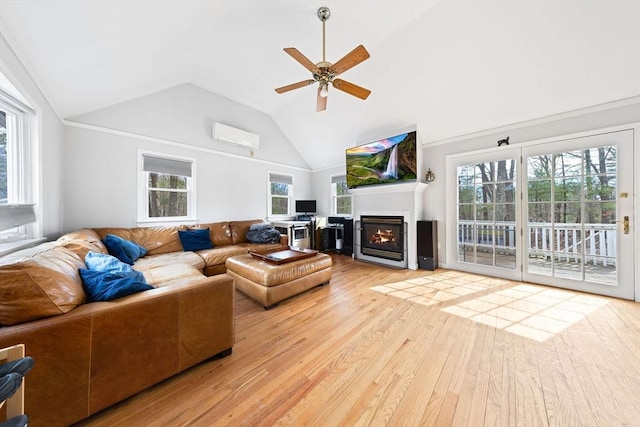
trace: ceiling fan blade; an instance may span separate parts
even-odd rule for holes
[[[317,97],[317,104],[316,111],[318,112],[326,110],[327,102],[327,96],[323,97],[321,96],[321,92],[322,86],[318,86]]]
[[[363,45],[360,45],[354,49],[333,65],[328,70],[335,75],[338,75],[342,73],[369,58],[370,56],[368,52]]]
[[[368,97],[371,92],[370,90],[361,87],[354,84],[341,79],[333,79],[333,86],[337,89],[364,100]]]
[[[307,86],[311,84],[315,83],[315,80],[306,80],[299,82],[275,89],[276,92],[280,94],[299,88]]]
[[[289,47],[291,48],[284,48],[284,51],[287,53],[307,69],[313,73],[319,71],[315,64],[313,63],[300,52],[295,48]]]

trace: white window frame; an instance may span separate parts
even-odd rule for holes
[[[287,218],[292,216],[293,203],[294,181],[294,176],[290,174],[279,172],[271,171],[267,171],[267,206],[268,218]],[[272,177],[288,177],[290,182],[283,182],[288,185],[288,196],[273,195],[271,192],[271,182],[280,182],[282,181],[272,181]],[[288,199],[287,206],[287,214],[273,214],[271,201],[273,197],[279,197]]]
[[[177,222],[197,222],[196,211],[197,206],[196,177],[196,159],[172,154],[142,150],[138,150],[137,168],[138,184],[137,223],[150,223],[159,224]],[[149,191],[158,189],[153,189],[148,186],[149,180],[148,176],[149,172],[144,171],[144,156],[148,156],[170,160],[182,161],[191,163],[191,177],[187,177],[187,188],[183,190],[177,190],[187,193],[187,216],[160,217],[149,217]],[[177,191],[173,189],[169,191]]]
[[[6,230],[0,230],[0,246],[4,245],[3,241],[21,241],[40,238],[42,234],[42,224],[38,210],[37,203],[38,196],[39,170],[36,163],[37,156],[37,143],[35,136],[36,113],[33,109],[0,88],[0,109],[6,113],[7,147],[7,204],[34,205],[36,213],[36,222]]]
[[[329,180],[330,186],[330,190],[331,198],[330,202],[332,215],[336,216],[349,217],[353,216],[353,198],[351,194],[344,195],[340,196],[337,193],[337,180],[341,177],[345,179],[339,180],[346,182],[346,174],[337,174],[335,175],[331,175]],[[337,213],[338,202],[337,204],[338,198],[349,198],[351,202],[351,211],[348,213]]]

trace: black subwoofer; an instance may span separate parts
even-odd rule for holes
[[[418,264],[419,268],[432,271],[438,268],[437,231],[437,221],[417,221],[417,248]]]

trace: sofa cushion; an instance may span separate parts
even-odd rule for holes
[[[133,266],[134,261],[143,256],[146,255],[147,251],[144,247],[132,241],[108,233],[102,241],[110,253],[121,261]]]
[[[190,279],[201,278],[205,276],[200,271],[190,264],[177,263],[170,264],[148,270],[144,272],[147,283],[155,287],[161,287],[169,285],[179,280],[186,282]]]
[[[65,234],[56,240],[58,244],[72,251],[78,255],[80,259],[84,259],[87,253],[91,251],[102,253],[107,253],[107,249],[102,242],[100,237],[93,229],[82,229],[74,231]]]
[[[192,229],[190,230],[178,230],[180,240],[184,251],[195,251],[214,248],[210,238],[210,234],[209,229]]]
[[[227,246],[217,247],[210,249],[199,251],[197,253],[204,261],[207,266],[224,265],[226,259],[232,256],[244,254],[248,253],[248,248],[237,245]]]
[[[192,227],[192,229],[199,229],[208,228],[210,233],[210,239],[215,247],[227,245],[232,245],[233,242],[230,224],[227,220],[224,222],[210,223],[204,224],[200,224],[196,226]]]
[[[126,277],[133,278],[141,282],[145,282],[144,276],[142,272],[134,270],[131,266],[119,260],[113,256],[106,254],[101,254],[93,252],[89,252],[85,258],[85,263],[88,269],[91,270],[108,273],[122,277]]]
[[[249,230],[251,225],[261,223],[265,221],[259,219],[254,220],[236,221],[231,221],[230,224],[231,231],[233,244],[248,242],[246,235]]]
[[[193,252],[187,252],[181,251],[179,252],[175,252],[156,255],[148,255],[142,258],[139,258],[134,264],[134,268],[139,271],[146,271],[167,265],[180,263],[185,264],[189,264],[201,272],[205,266],[205,262],[202,257]]]
[[[139,292],[152,289],[153,287],[135,277],[124,277],[106,272],[94,270],[82,269],[78,269],[81,276],[84,288],[88,298],[88,302],[101,301],[109,301]]]
[[[62,247],[53,247],[49,246],[40,252],[11,263],[0,266],[0,325],[6,326],[66,313],[86,301],[86,295],[79,274],[78,269],[86,266],[74,252]]]
[[[56,240],[51,242],[46,242],[36,246],[30,247],[16,251],[0,257],[0,265],[6,265],[13,264],[18,262],[27,260],[37,255],[55,248],[60,247],[60,245]]]
[[[147,255],[152,255],[173,252],[182,251],[182,246],[178,234],[178,230],[186,230],[187,226],[169,226],[165,227],[142,227],[127,229],[129,228],[96,228],[95,230],[102,239],[108,234],[112,234],[120,237],[124,239],[133,241],[147,249]]]

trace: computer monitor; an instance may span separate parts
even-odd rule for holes
[[[295,203],[295,207],[296,213],[308,214],[317,212],[316,204],[316,200],[296,200]]]

